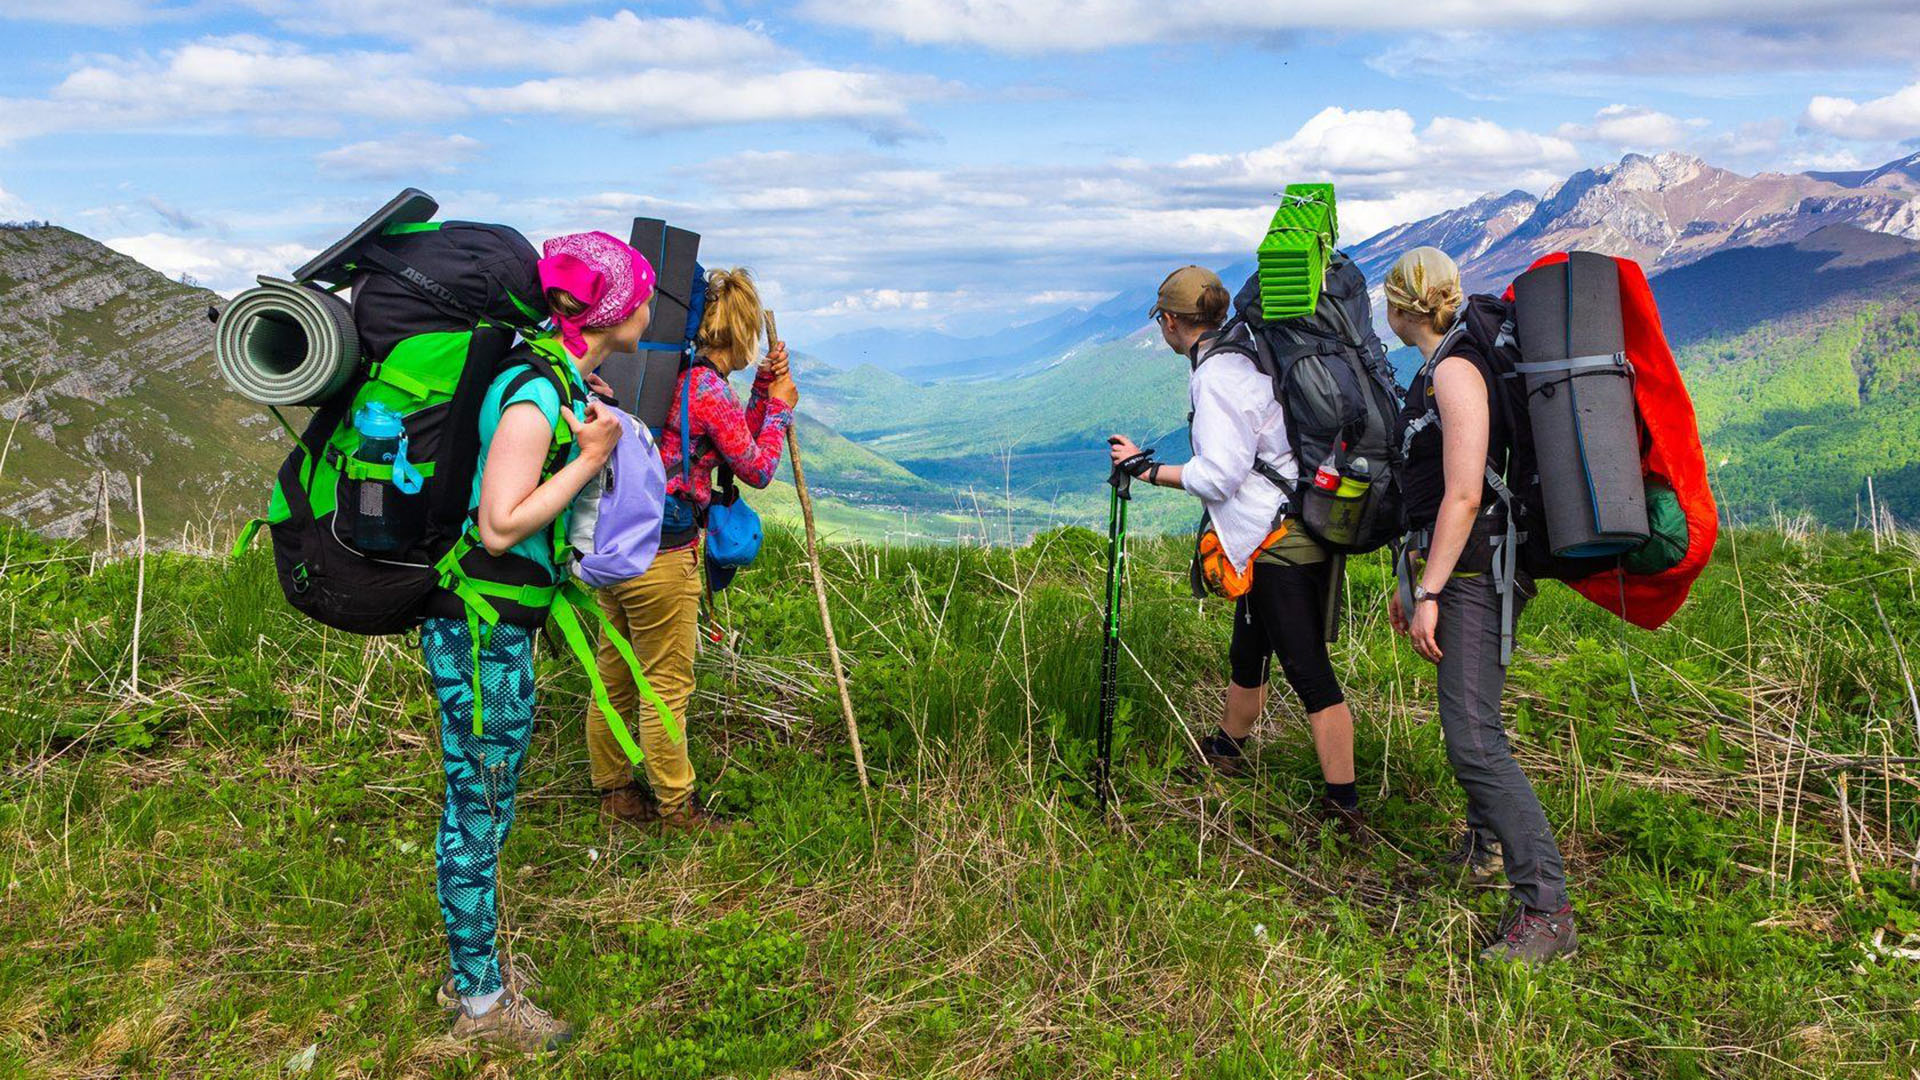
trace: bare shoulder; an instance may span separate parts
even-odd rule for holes
[[[1485,395],[1486,389],[1486,380],[1479,367],[1470,357],[1456,353],[1443,358],[1434,368],[1434,384],[1436,393],[1462,392]]]

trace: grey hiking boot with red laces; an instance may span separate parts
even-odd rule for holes
[[[479,1016],[470,1015],[463,1008],[457,1015],[450,1032],[452,1039],[462,1042],[476,1042],[530,1054],[556,1049],[570,1040],[574,1034],[571,1026],[558,1019],[526,997],[507,990],[492,1008]]]
[[[1522,907],[1515,908],[1503,918],[1496,940],[1479,954],[1485,963],[1521,963],[1538,969],[1555,960],[1570,958],[1578,954],[1578,940],[1571,905],[1551,914],[1538,912]]]

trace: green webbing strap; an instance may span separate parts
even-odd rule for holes
[[[232,556],[237,557],[245,552],[250,546],[260,529],[267,524],[266,518],[251,518],[242,528],[232,550]]]
[[[632,764],[639,764],[645,756],[625,725],[624,718],[613,706],[605,684],[598,672],[594,647],[585,632],[576,609],[581,606],[589,606],[598,614],[603,625],[603,632],[628,665],[639,691],[656,710],[670,736],[679,742],[682,738],[681,732],[670,711],[645,678],[629,644],[611,626],[593,601],[570,582],[560,592],[551,611],[564,639],[588,674],[592,695],[617,742]]]
[[[481,613],[470,603],[466,610],[472,652],[471,665],[473,674],[472,697],[472,732],[476,738],[483,734],[483,689],[481,671],[482,631]],[[485,627],[489,637],[492,625],[490,621]]]
[[[619,632],[598,604],[576,581],[569,580],[561,589],[562,602],[577,608],[583,608],[592,612],[602,632],[625,661],[641,695],[656,710],[669,737],[676,742],[684,742],[683,730],[672,711],[650,685],[625,635]],[[589,665],[589,674],[597,680],[597,665]]]
[[[480,666],[483,632],[490,638],[491,628],[499,622],[499,611],[485,598],[485,594],[502,595],[505,587],[488,588],[492,583],[481,582],[466,575],[459,560],[475,546],[470,528],[455,543],[436,565],[442,587],[454,592],[465,605],[470,638],[473,686],[472,731],[477,738],[483,734],[483,690]]]
[[[296,444],[305,445],[300,435],[277,407],[269,405],[267,409],[275,418]]]
[[[383,362],[374,364],[368,374],[368,378],[386,383],[417,399],[424,400],[431,395],[430,389],[422,382],[399,371],[390,370],[387,364]]]

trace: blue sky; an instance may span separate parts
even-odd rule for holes
[[[259,272],[283,273],[406,183],[432,191],[448,216],[507,221],[537,238],[586,227],[623,233],[633,215],[663,216],[704,233],[706,261],[751,264],[795,339],[882,324],[981,330],[1141,284],[1177,260],[1229,261],[1252,250],[1278,188],[1295,179],[1334,179],[1347,240],[1514,186],[1540,191],[1572,171],[1637,151],[1682,150],[1743,172],[1869,166],[1912,151],[1920,130],[1920,12],[1910,0],[1434,0],[1418,10],[1376,0],[1320,5],[1124,0],[817,0],[629,6],[518,0],[479,4],[358,0],[0,0],[0,218],[52,218],[173,273],[231,292]]]

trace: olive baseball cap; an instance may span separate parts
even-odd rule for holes
[[[1209,286],[1218,286],[1224,289],[1221,279],[1212,271],[1196,265],[1188,265],[1172,272],[1160,285],[1155,305],[1149,314],[1152,318],[1163,312],[1176,315],[1191,317],[1201,314],[1200,298]]]

